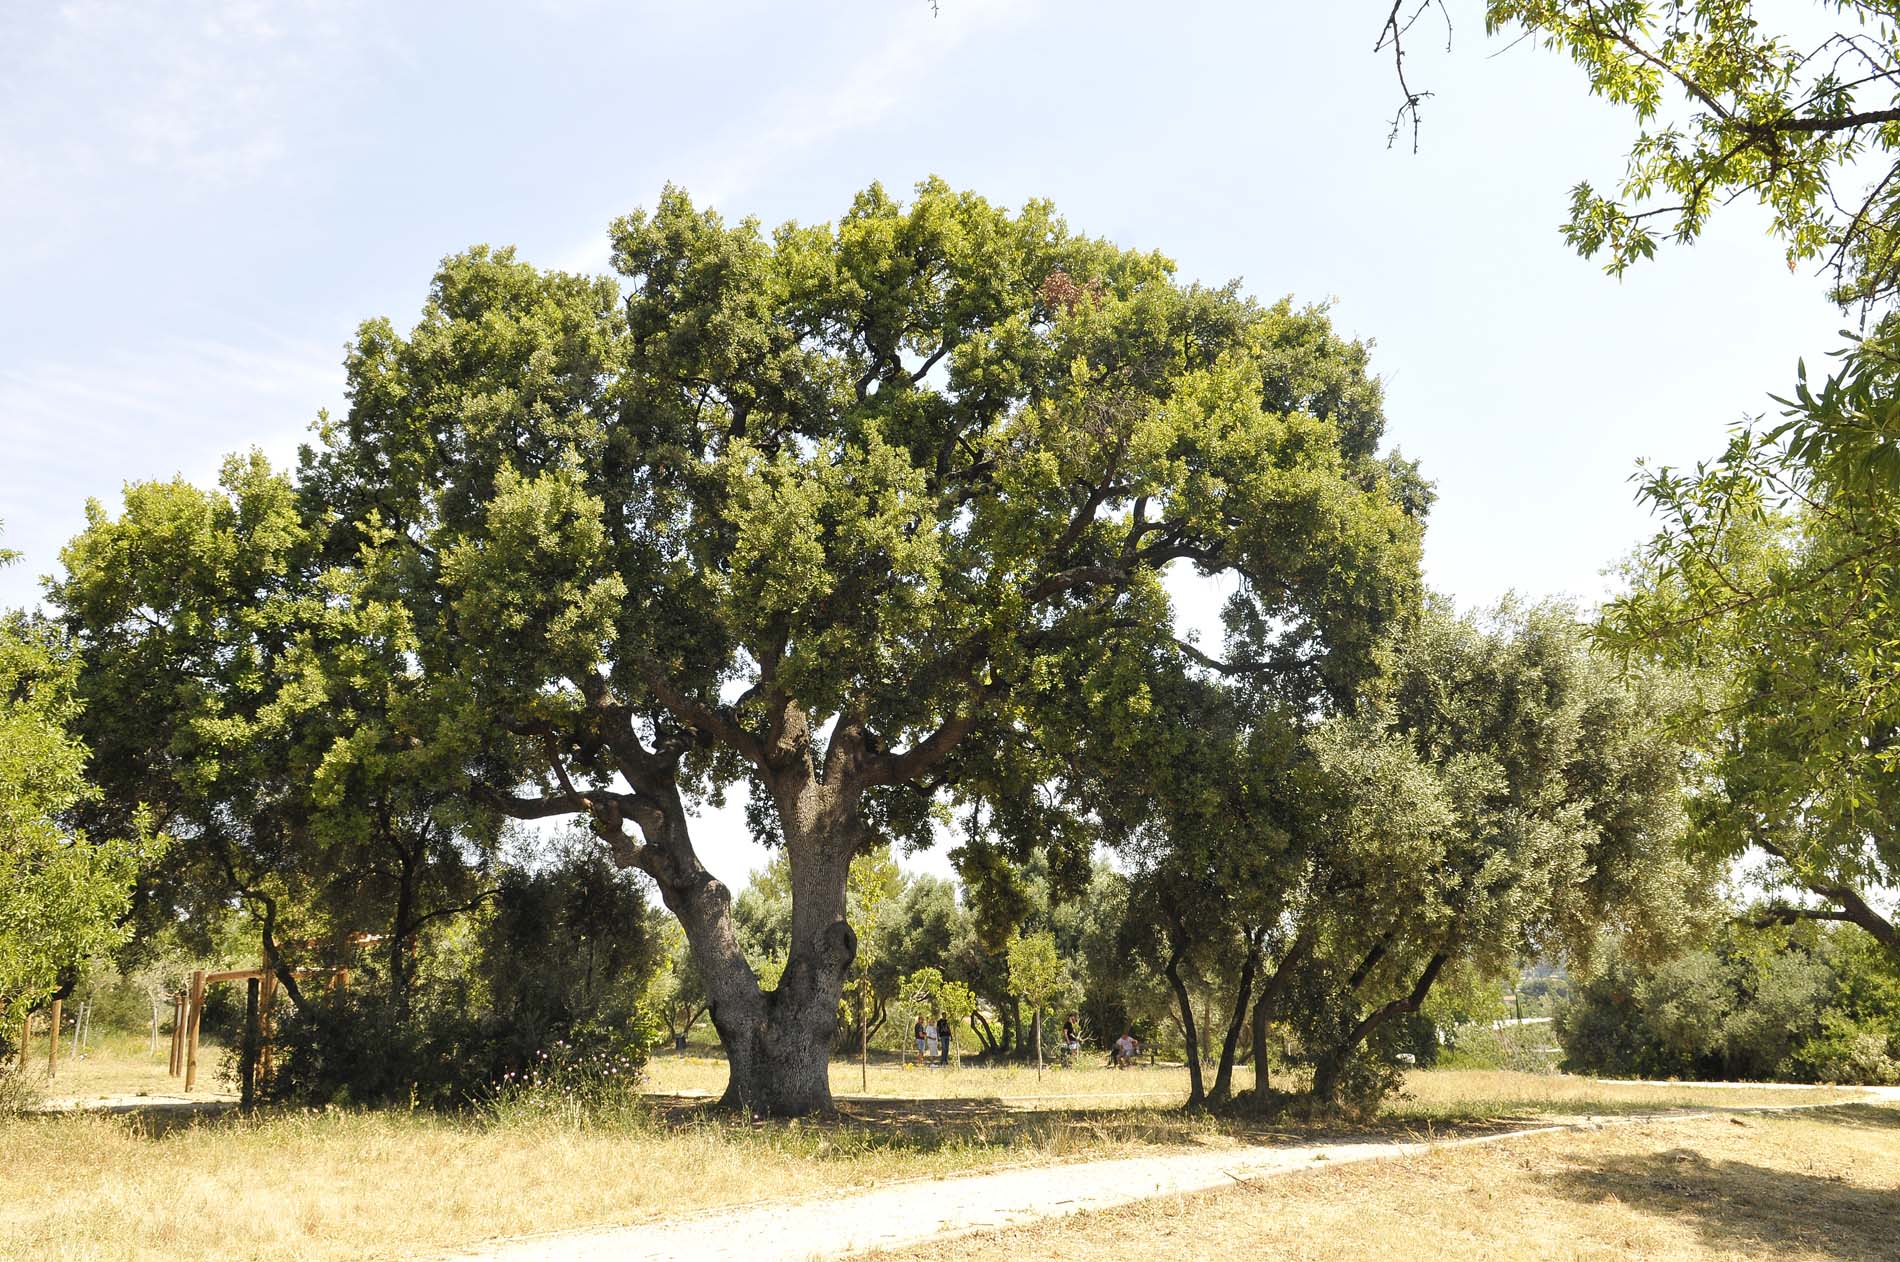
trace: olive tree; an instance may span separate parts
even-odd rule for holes
[[[1355,1071],[1375,1093],[1380,1071],[1360,1053],[1400,1019],[1417,1013],[1435,986],[1455,972],[1495,977],[1523,955],[1566,951],[1582,961],[1598,932],[1616,930],[1635,947],[1681,933],[1710,873],[1682,857],[1683,787],[1691,762],[1680,720],[1686,700],[1679,679],[1663,671],[1629,671],[1591,648],[1586,626],[1563,604],[1525,606],[1508,601],[1494,610],[1461,618],[1436,601],[1416,630],[1395,643],[1392,663],[1364,710],[1329,724],[1314,736],[1316,753],[1330,783],[1320,808],[1325,825],[1312,868],[1326,897],[1306,901],[1316,933],[1301,1031],[1315,1066],[1313,1094],[1330,1102]]]

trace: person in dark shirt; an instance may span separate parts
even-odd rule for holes
[[[951,1050],[951,1026],[946,1014],[940,1014],[936,1027],[941,1049],[941,1064],[946,1065],[950,1064]]]
[[[920,1015],[914,1023],[913,1035],[921,1061],[927,1056],[927,1037],[924,1019]]]

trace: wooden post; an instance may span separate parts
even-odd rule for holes
[[[185,1061],[185,1077],[184,1090],[189,1093],[195,1086],[197,1056],[205,983],[205,970],[195,970],[192,974],[190,996],[188,1004]]]
[[[260,999],[259,1036],[261,1041],[260,1058],[261,1074],[268,1079],[273,1069],[272,1015],[279,983],[275,971],[267,971],[264,976],[262,993]]]
[[[62,1034],[63,1001],[55,997],[51,1006],[51,1032],[49,1048],[48,1076],[49,1080],[56,1075],[58,1061],[59,1045]]]
[[[168,1072],[170,1076],[177,1077],[182,1073],[182,1069],[186,1000],[184,991],[174,993],[173,999],[173,1018]]]
[[[21,1038],[18,1056],[18,1070],[23,1073],[27,1069],[33,1021],[32,1014],[29,1010],[23,1018]]]
[[[246,1016],[240,1058],[241,1109],[247,1113],[255,1107],[255,1087],[260,1038],[260,979],[251,976],[246,983]]]

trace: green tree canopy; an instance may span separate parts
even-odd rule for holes
[[[0,1017],[9,1027],[59,988],[89,956],[113,948],[125,939],[125,916],[139,868],[163,852],[162,838],[154,837],[141,814],[128,815],[125,839],[88,835],[71,828],[73,809],[98,795],[86,778],[87,748],[74,730],[80,712],[76,657],[56,625],[11,609],[0,614]],[[16,554],[0,549],[0,564],[13,564]]]
[[[907,207],[873,186],[833,225],[728,223],[675,190],[612,227],[616,281],[538,271],[504,250],[477,249],[445,261],[414,329],[366,323],[349,357],[350,406],[306,456],[301,491],[333,523],[323,549],[406,615],[439,730],[420,739],[472,748],[482,801],[520,817],[585,816],[624,864],[649,873],[689,936],[734,1075],[728,1101],[768,1112],[801,1113],[828,1103],[823,1054],[856,947],[845,896],[849,860],[875,841],[927,842],[940,792],[1014,801],[1069,738],[1043,719],[1055,691],[1119,692],[1139,705],[1145,656],[1173,630],[1162,574],[1176,563],[1238,577],[1236,607],[1261,630],[1262,646],[1332,690],[1349,690],[1384,625],[1415,600],[1419,485],[1408,467],[1378,457],[1382,418],[1363,348],[1334,336],[1323,314],[1179,282],[1168,259],[1073,234],[1044,202],[1010,213],[932,180]],[[776,989],[762,992],[732,933],[729,895],[693,850],[689,804],[747,784],[758,826],[784,840],[794,898],[787,967]]]
[[[497,835],[495,814],[470,808],[459,746],[436,746],[435,696],[423,694],[411,665],[417,642],[402,607],[375,599],[362,572],[323,564],[318,532],[291,480],[255,454],[228,459],[214,491],[178,480],[128,485],[117,517],[92,502],[87,527],[62,553],[66,575],[49,589],[83,659],[81,731],[94,750],[104,793],[83,812],[99,830],[123,832],[140,805],[178,842],[140,888],[140,920],[149,930],[182,920],[202,931],[237,896],[261,923],[263,951],[299,1007],[303,1000],[279,940],[322,940],[338,946],[357,933],[380,935],[398,1006],[407,1001],[411,950],[423,926],[464,909],[485,892],[480,876]]]
[[[1835,384],[1794,404],[1799,414],[1830,432],[1830,441],[1812,441],[1793,428],[1739,432],[1721,459],[1692,471],[1654,470],[1645,475],[1642,491],[1663,520],[1663,530],[1631,560],[1628,592],[1606,610],[1602,635],[1634,659],[1658,660],[1694,670],[1701,685],[1696,713],[1709,752],[1697,804],[1698,841],[1716,857],[1735,858],[1751,852],[1768,859],[1767,876],[1792,896],[1774,911],[1784,919],[1821,918],[1850,921],[1900,957],[1900,929],[1879,894],[1900,885],[1900,836],[1893,827],[1900,728],[1900,680],[1892,649],[1892,612],[1900,592],[1900,496],[1887,454],[1896,389],[1896,365],[1871,348]]]

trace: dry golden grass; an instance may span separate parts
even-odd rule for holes
[[[1488,1262],[1736,1262],[1900,1259],[1900,1110],[1853,1104],[1809,1113],[1648,1122],[1436,1152],[1410,1159],[1315,1170],[1194,1196],[1166,1198],[957,1242],[956,1251],[969,1256],[1059,1258],[1067,1262],[1195,1262],[1224,1255],[1334,1262],[1375,1258],[1484,1259]],[[909,1254],[872,1255],[892,1262]]]
[[[0,1259],[149,1260],[203,1255],[215,1241],[217,1257],[237,1259],[352,1259],[467,1244],[496,1236],[619,1223],[717,1205],[822,1195],[902,1179],[1013,1164],[1083,1159],[1188,1142],[1208,1125],[1156,1110],[1094,1117],[1048,1116],[986,1108],[958,1118],[892,1111],[856,1121],[754,1127],[705,1118],[600,1126],[558,1117],[506,1123],[405,1113],[303,1113],[179,1121],[86,1115],[46,1116],[0,1123]]]
[[[889,1070],[884,1098],[846,1103],[836,1120],[756,1127],[708,1115],[704,1108],[655,1102],[607,1120],[517,1108],[497,1116],[332,1112],[203,1118],[67,1116],[0,1121],[0,1259],[151,1260],[204,1255],[257,1260],[392,1257],[527,1232],[632,1222],[709,1206],[817,1196],[899,1179],[1010,1165],[1172,1151],[1185,1146],[1263,1142],[1324,1129],[1189,1118],[1172,1105],[1186,1090],[1182,1070],[1076,1070],[1044,1077],[1045,1096],[1094,1093],[1083,1099],[998,1099],[1034,1092],[1034,1070]],[[1413,1076],[1411,1100],[1398,1102],[1384,1129],[1408,1131],[1455,1129],[1500,1118],[1749,1102],[1748,1094],[1672,1087],[1620,1087],[1524,1075],[1427,1073]],[[656,1086],[723,1086],[723,1067],[662,1060],[655,1067]],[[910,1083],[962,1097],[921,1098],[896,1092]],[[1797,1103],[1807,1093],[1763,1092],[1767,1104]],[[1137,1087],[1169,1096],[1131,1102],[1123,1097]],[[833,1081],[848,1087],[856,1066],[839,1066]]]
[[[1800,1105],[1861,1100],[1866,1094],[1856,1089],[1823,1087],[1753,1089],[1680,1083],[1611,1083],[1565,1074],[1538,1074],[1482,1070],[1433,1070],[1409,1074],[1401,1095],[1388,1101],[1381,1115],[1412,1123],[1627,1114],[1686,1108],[1726,1108]]]

